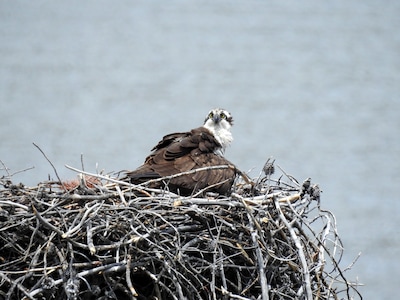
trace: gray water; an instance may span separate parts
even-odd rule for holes
[[[347,274],[347,279],[365,284],[360,290],[366,299],[394,299],[398,292],[400,273],[399,197],[400,193],[400,1],[177,1],[0,1],[0,159],[13,173],[34,166],[32,170],[14,174],[13,181],[33,185],[55,175],[52,168],[32,142],[40,146],[63,179],[74,178],[76,174],[65,168],[65,164],[81,168],[81,153],[86,171],[104,170],[108,172],[136,168],[161,137],[170,132],[187,130],[199,126],[210,108],[219,106],[230,110],[235,120],[233,131],[235,140],[225,156],[256,178],[268,157],[274,157],[281,167],[300,181],[310,177],[323,188],[322,205],[336,215],[339,231],[346,248],[342,266],[348,266],[361,251],[361,257]]]

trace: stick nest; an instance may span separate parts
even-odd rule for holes
[[[121,182],[112,177],[79,172],[77,182],[44,182],[34,187],[13,184],[9,175],[1,177],[0,202],[0,299],[345,299],[361,298],[354,284],[347,280],[340,265],[343,249],[336,227],[334,214],[321,208],[319,188],[308,179],[301,184],[281,170],[281,175],[271,175],[274,165],[269,162],[263,170],[267,172],[250,185],[238,179],[230,196],[219,196],[203,193],[188,197],[180,197],[165,190],[154,190]]]

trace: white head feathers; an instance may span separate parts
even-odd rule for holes
[[[214,136],[221,145],[222,147],[222,153],[228,145],[232,142],[233,138],[230,129],[233,124],[233,120],[231,114],[227,111],[223,109],[217,108],[211,110],[208,114],[206,118],[203,126],[213,133]]]

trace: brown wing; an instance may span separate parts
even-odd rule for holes
[[[132,183],[142,183],[149,180],[185,172],[200,168],[223,165],[230,165],[231,168],[208,170],[201,171],[176,177],[164,182],[159,182],[153,187],[163,187],[166,183],[171,190],[178,192],[183,195],[189,195],[196,191],[215,185],[210,191],[214,191],[225,195],[230,189],[233,183],[236,173],[233,164],[214,152],[221,146],[218,142],[207,129],[201,127],[188,132],[171,134],[164,137],[153,149],[153,153],[147,157],[144,164],[134,171],[126,173]]]

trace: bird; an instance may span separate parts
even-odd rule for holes
[[[220,108],[214,108],[208,112],[202,126],[198,127],[186,132],[178,132],[165,135],[151,151],[153,151],[146,158],[143,164],[135,170],[125,172],[125,179],[131,183],[136,184],[143,184],[148,183],[148,187],[155,188],[168,188],[169,191],[176,193],[182,196],[189,196],[202,191],[216,193],[220,195],[229,195],[238,171],[235,165],[229,161],[224,156],[225,150],[231,143],[233,139],[231,131],[233,120],[231,113],[224,109]]]

